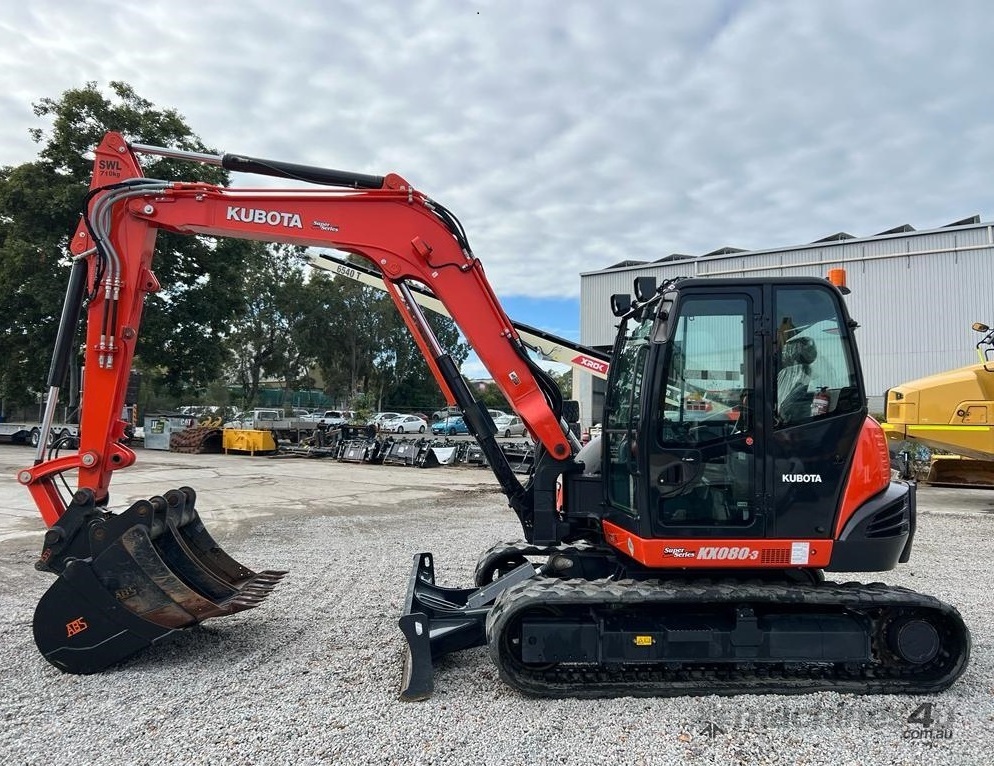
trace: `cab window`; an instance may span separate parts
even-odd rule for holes
[[[784,287],[775,289],[776,343],[776,381],[775,426],[783,428],[831,415],[853,412],[863,405],[859,399],[856,375],[848,339],[849,330],[841,317],[838,304],[831,293],[824,289],[815,287]]]

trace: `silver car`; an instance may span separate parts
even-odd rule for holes
[[[497,435],[507,438],[514,436],[522,436],[525,432],[525,427],[523,421],[518,417],[514,415],[504,415],[494,419],[494,423],[497,429]]]
[[[388,419],[384,419],[379,422],[379,428],[384,431],[395,432],[399,434],[412,433],[425,433],[428,427],[427,422],[423,419],[414,415],[400,415],[396,417]]]

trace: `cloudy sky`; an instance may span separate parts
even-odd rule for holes
[[[225,151],[373,173],[397,172],[457,214],[511,316],[577,339],[579,275],[625,259],[653,260],[673,252],[701,254],[725,245],[754,249],[808,242],[841,230],[866,236],[907,222],[923,230],[976,214],[989,221],[994,197],[994,47],[990,43],[994,6],[984,0],[681,1],[669,0],[322,0],[144,0],[140,3],[94,0],[0,0],[0,164],[18,164],[36,157],[28,129],[47,125],[32,113],[32,103],[92,81],[124,80],[159,108],[176,108],[206,144]]]

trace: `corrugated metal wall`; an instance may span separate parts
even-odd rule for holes
[[[615,323],[609,307],[610,294],[631,292],[634,277],[652,275],[659,279],[676,276],[825,276],[830,268],[845,267],[852,292],[847,299],[851,314],[860,324],[857,337],[872,410],[880,412],[882,396],[890,386],[976,361],[975,344],[981,336],[970,329],[973,321],[994,325],[994,302],[991,295],[991,267],[994,262],[994,231],[991,224],[982,223],[923,232],[914,232],[729,255],[704,256],[694,259],[581,274],[581,343],[607,347],[613,342]],[[582,399],[591,386],[579,385],[583,412],[591,412],[592,399]]]

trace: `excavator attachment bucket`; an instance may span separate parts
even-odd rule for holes
[[[185,486],[150,499],[138,501],[117,515],[96,506],[90,490],[78,491],[57,525],[47,531],[42,555],[35,568],[60,575],[36,606],[33,624],[35,642],[45,658],[65,672],[93,674],[204,620],[257,607],[287,572],[281,571],[254,572],[227,555],[209,534],[195,508],[196,492]]]
[[[925,483],[938,486],[989,488],[994,487],[994,461],[977,459],[956,455],[933,454]]]

